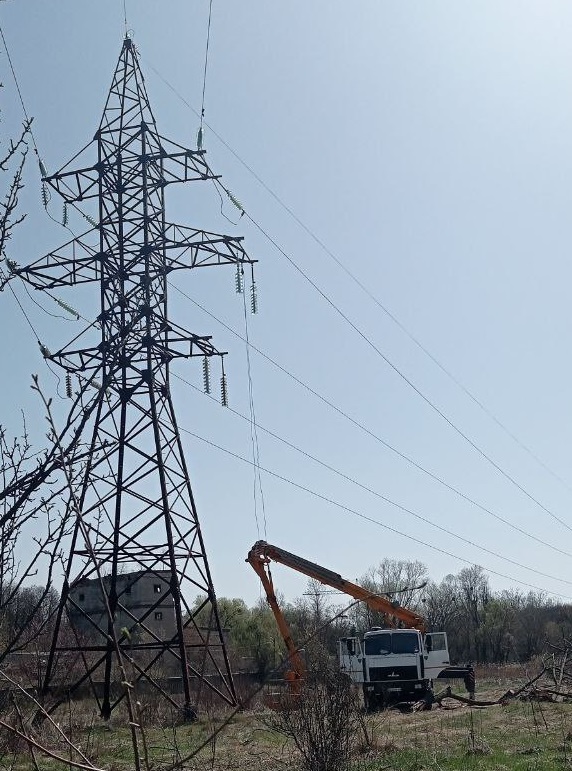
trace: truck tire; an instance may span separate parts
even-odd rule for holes
[[[383,695],[382,693],[377,694],[372,692],[366,692],[364,689],[364,699],[365,709],[367,713],[371,713],[383,710],[385,705]]]

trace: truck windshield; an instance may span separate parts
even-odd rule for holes
[[[412,633],[392,634],[392,653],[404,653],[411,654],[419,652],[419,637],[417,633],[411,632]]]
[[[397,654],[413,654],[419,652],[419,641],[417,632],[409,632],[394,634],[389,632],[385,632],[377,635],[365,638],[365,655],[385,655],[390,653]]]

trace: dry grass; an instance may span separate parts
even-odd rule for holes
[[[369,747],[360,739],[351,771],[429,771],[462,770],[550,771],[572,768],[572,704],[518,701],[506,706],[496,706],[483,709],[469,708],[451,700],[444,700],[442,708],[409,714],[391,711],[366,717],[370,740]],[[215,740],[208,741],[200,754],[182,764],[185,771],[262,771],[266,769],[299,769],[299,759],[292,744],[268,729],[261,718],[264,714],[260,706],[229,718],[229,714],[203,715],[197,724],[177,724],[172,714],[160,714],[150,705],[141,704],[141,716],[148,756],[148,771],[161,771],[191,753],[228,719],[228,723]],[[96,767],[108,771],[130,771],[134,768],[130,737],[124,715],[116,714],[105,727],[86,703],[78,703],[59,715],[60,726]],[[528,679],[524,671],[511,671],[508,678],[497,672],[479,687],[479,697],[493,699]],[[0,758],[0,769],[27,771],[32,767],[28,750],[18,741],[7,747],[5,755]],[[53,727],[44,724],[34,737],[61,756],[69,757],[69,749]],[[43,771],[69,771],[70,766],[39,755],[39,768]]]

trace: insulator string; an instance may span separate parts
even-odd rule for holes
[[[203,387],[204,393],[209,394],[211,393],[210,370],[210,364],[208,356],[205,355],[203,358]]]

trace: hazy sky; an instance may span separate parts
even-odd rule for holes
[[[255,517],[252,466],[184,433],[183,438],[217,593],[257,600],[258,580],[244,561],[249,546],[260,536],[355,579],[385,557],[423,560],[435,580],[475,562],[490,571],[493,588],[538,588],[572,599],[572,488],[570,320],[572,173],[572,6],[567,2],[513,0],[385,2],[214,0],[205,102],[205,145],[210,163],[249,213],[235,226],[221,216],[218,195],[208,182],[168,190],[167,218],[184,224],[243,236],[256,265],[260,314],[247,317],[251,343],[337,408],[338,413],[255,351],[251,351],[252,385],[258,423],[374,492],[367,491],[259,430],[261,466],[339,504],[330,503],[262,471],[264,515],[259,498]],[[45,166],[53,173],[91,140],[98,124],[124,35],[122,1],[8,0],[0,4],[0,20]],[[161,134],[194,148],[200,108],[209,0],[127,0],[127,14]],[[56,384],[12,295],[0,294],[0,353],[3,363],[1,422],[17,432],[22,408],[41,442],[42,412],[28,385],[34,371],[54,396]],[[252,461],[249,423],[174,378],[173,391],[181,427]],[[249,414],[245,344],[186,298],[171,291],[172,319],[229,352],[226,363],[232,409]],[[47,217],[41,204],[38,168],[31,156],[21,205],[29,215],[12,241],[11,256],[23,265],[70,239],[69,233]],[[241,335],[245,334],[242,300],[235,292],[232,268],[176,274],[174,284]],[[50,318],[14,285],[44,344],[55,350],[79,331],[77,322]],[[2,143],[17,130],[23,112],[2,50]],[[370,297],[374,296],[487,410],[480,409]],[[276,585],[289,599],[304,591],[305,581],[286,570],[275,570]],[[63,290],[57,295],[92,316],[97,293]],[[200,362],[177,363],[174,372],[201,388]],[[485,513],[387,448],[387,444],[492,513]],[[317,285],[318,293],[260,231],[264,230]],[[364,285],[369,297],[318,243],[317,238]],[[49,213],[61,220],[62,206],[54,194]],[[236,222],[239,212],[226,201],[223,213]],[[279,202],[286,204],[311,232],[303,230]],[[385,496],[423,518],[397,508],[378,496]],[[70,226],[81,233],[86,224],[72,217]],[[36,294],[50,313],[62,310]]]

